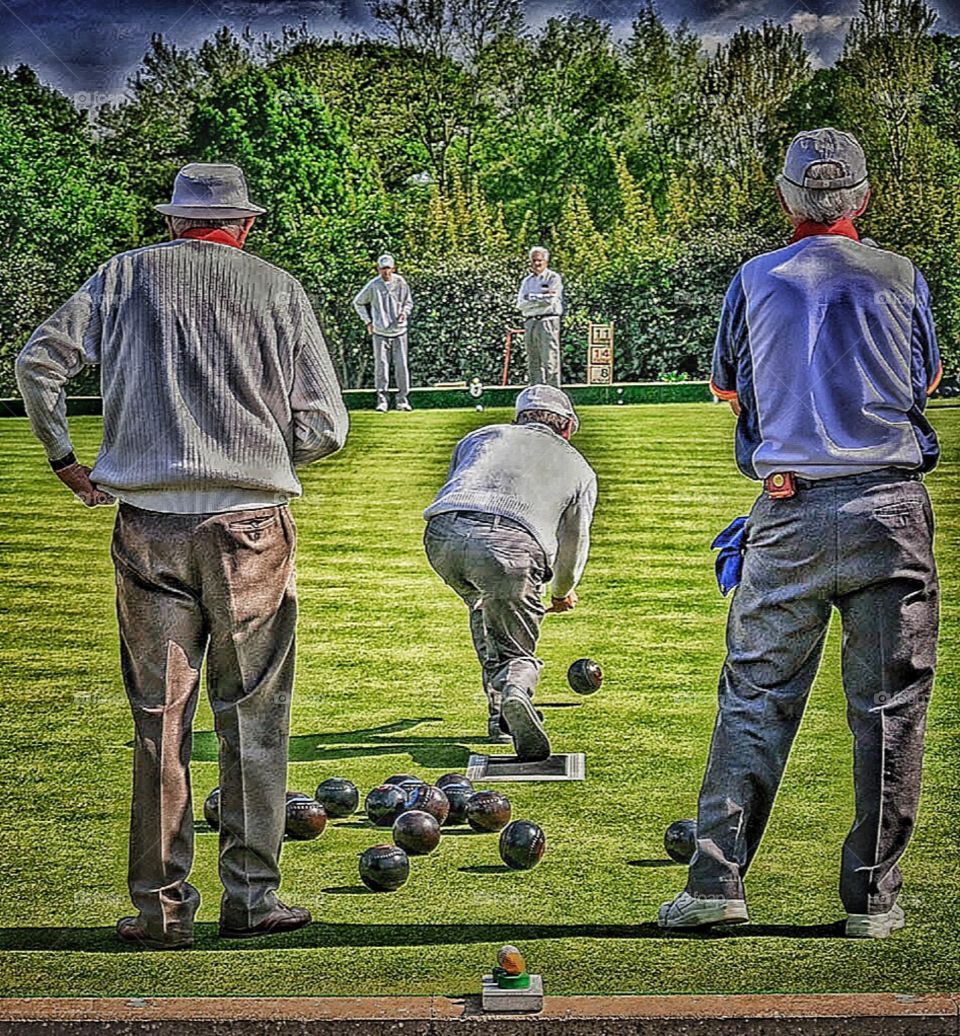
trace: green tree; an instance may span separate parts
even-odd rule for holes
[[[368,373],[369,357],[358,343],[362,335],[349,301],[372,270],[374,257],[400,235],[400,225],[392,216],[374,168],[358,156],[356,146],[344,126],[294,69],[251,69],[196,106],[187,129],[191,151],[200,161],[232,161],[243,167],[253,198],[269,210],[249,245],[266,259],[286,268],[303,281],[312,298],[346,384],[361,383]]]
[[[496,78],[490,84],[497,116],[488,123],[477,146],[480,185],[491,199],[504,204],[508,227],[517,228],[528,212],[533,213],[533,234],[539,239],[548,240],[551,226],[559,220],[572,185],[581,186],[600,226],[606,228],[615,220],[620,204],[615,167],[611,161],[609,143],[618,141],[627,123],[627,104],[632,95],[632,82],[609,26],[589,17],[552,18],[538,34],[505,36],[497,42]]]
[[[937,59],[937,46],[930,34],[938,16],[923,0],[862,0],[860,14],[852,22],[838,67],[841,72],[841,96],[845,112],[873,154],[874,167],[900,179],[907,174],[912,142],[921,124],[924,104],[931,91]]]
[[[14,71],[0,70],[0,245],[4,258],[0,266],[0,396],[15,393],[12,360],[33,328],[71,295],[109,255],[138,243],[140,231],[137,215],[141,203],[103,174],[103,166],[86,114],[77,111],[69,99],[40,83],[34,71],[22,65]],[[89,376],[74,386],[74,392],[95,391],[95,376]]]
[[[248,33],[240,37],[224,26],[193,50],[180,48],[155,34],[139,68],[127,83],[127,102],[105,105],[97,114],[96,126],[102,139],[102,154],[109,165],[111,178],[129,177],[128,186],[130,190],[149,199],[160,199],[169,195],[176,171],[183,165],[196,159],[189,129],[197,104],[262,61],[265,53],[273,53],[273,47],[260,48]],[[147,232],[154,235],[163,234],[162,217],[148,208],[145,214]]]
[[[641,179],[657,201],[662,203],[672,176],[685,167],[691,125],[695,124],[706,64],[700,40],[683,22],[672,33],[663,22],[652,0],[646,0],[633,23],[632,32],[624,47],[626,69],[632,83],[632,95],[626,107],[627,120],[621,145],[632,171]]]
[[[741,177],[752,170],[761,169],[770,152],[770,138],[780,140],[783,133],[783,113],[792,94],[811,77],[810,61],[802,37],[792,28],[765,22],[758,28],[740,28],[726,44],[721,45],[707,66],[701,98],[700,115],[695,132],[696,152],[702,166],[713,169],[724,168]]]

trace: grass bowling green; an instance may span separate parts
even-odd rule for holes
[[[748,878],[751,925],[706,935],[662,932],[653,924],[659,904],[684,887],[685,869],[666,859],[662,841],[669,822],[693,815],[713,720],[727,606],[715,587],[710,541],[732,518],[747,511],[757,487],[737,473],[732,454],[734,419],[727,407],[692,404],[584,408],[577,443],[599,473],[600,493],[591,558],[573,614],[546,617],[539,651],[546,664],[538,697],[556,751],[586,751],[585,783],[504,784],[515,820],[532,820],[546,831],[547,853],[535,870],[513,872],[500,861],[497,835],[446,827],[434,853],[410,860],[410,879],[395,893],[368,893],[358,878],[358,857],[365,849],[390,840],[390,829],[365,826],[362,813],[330,821],[319,838],[284,846],[282,898],[312,910],[314,925],[271,940],[221,941],[218,937],[217,837],[203,819],[202,802],[219,780],[210,709],[203,699],[196,718],[192,773],[196,835],[195,883],[202,895],[195,951],[154,954],[119,944],[112,926],[129,908],[125,885],[132,729],[119,672],[109,545],[113,512],[83,510],[51,474],[23,419],[0,420],[0,448],[7,462],[0,503],[0,702],[0,996],[131,996],[457,994],[475,992],[502,944],[516,944],[550,993],[935,992],[960,986],[960,795],[960,661],[956,647],[960,605],[960,406],[935,406],[931,412],[945,451],[940,468],[926,481],[935,502],[943,595],[941,662],[930,715],[923,799],[916,835],[904,862],[907,927],[886,941],[846,941],[837,891],[839,850],[852,816],[852,760],[839,675],[836,620],[765,841]],[[464,607],[428,568],[421,546],[422,511],[445,476],[453,443],[478,425],[510,418],[507,410],[353,413],[350,442],[339,455],[303,472],[305,497],[295,504],[301,613],[288,788],[311,790],[330,777],[345,777],[365,794],[392,774],[412,774],[432,782],[485,749],[486,715]],[[567,667],[583,656],[603,665],[603,687],[591,697],[576,696],[566,684]],[[101,426],[98,418],[71,421],[79,458],[92,463]]]

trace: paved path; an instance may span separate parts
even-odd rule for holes
[[[643,1036],[867,1036],[960,1036],[960,995],[913,996],[878,995],[759,996],[683,996],[547,997],[543,1013],[531,1016],[482,1015],[478,997],[308,998],[0,999],[0,1036],[228,1036],[385,1036],[446,1036],[450,1034],[504,1036],[551,1033],[561,1036],[605,1036],[622,1033]]]

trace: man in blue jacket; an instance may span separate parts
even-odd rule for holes
[[[799,133],[788,149],[777,192],[795,231],[789,246],[748,261],[735,276],[726,296],[714,357],[712,387],[737,412],[736,455],[741,472],[765,485],[747,520],[742,576],[732,601],[727,630],[728,653],[719,681],[719,712],[699,801],[697,843],[685,890],[659,910],[662,927],[691,927],[748,921],[743,881],[761,840],[818,665],[833,607],[841,614],[843,682],[854,745],[855,819],[842,850],[840,889],[849,936],[884,937],[904,925],[899,862],[914,828],[920,789],[925,720],[935,670],[939,590],[933,551],[933,516],[922,478],[938,462],[938,440],[922,411],[942,375],[927,285],[910,260],[860,241],[853,222],[868,206],[870,191],[864,154],[856,139],[835,129]]]

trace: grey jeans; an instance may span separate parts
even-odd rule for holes
[[[524,344],[526,350],[528,370],[528,380],[529,384],[544,383],[560,388],[561,379],[560,316],[549,316],[537,318],[528,318],[525,322]]]
[[[208,690],[220,752],[220,876],[224,888],[220,918],[229,928],[253,927],[274,908],[279,880],[279,853],[284,832],[289,720],[293,680],[297,607],[294,577],[295,526],[286,506],[211,515],[159,514],[120,504],[113,540],[122,672],[135,726],[128,879],[131,897],[152,937],[175,940],[190,934],[200,895],[187,880],[192,864],[194,835],[189,762],[201,667],[205,657]]]
[[[374,365],[374,377],[378,403],[387,403],[388,397],[390,363],[392,361],[397,387],[397,403],[407,403],[410,385],[407,354],[407,332],[395,336],[373,335]]]
[[[424,537],[425,552],[432,567],[468,606],[471,636],[481,667],[490,714],[498,713],[504,688],[509,682],[532,695],[543,663],[534,655],[545,610],[541,599],[542,587],[552,578],[542,546],[522,525],[509,519],[487,513],[453,512],[435,516],[428,521]]]
[[[759,846],[818,665],[833,607],[839,611],[842,624],[842,677],[854,747],[855,819],[842,850],[840,896],[848,913],[881,913],[893,906],[902,883],[898,863],[913,831],[919,801],[926,713],[935,673],[939,592],[933,549],[933,515],[923,484],[887,471],[800,484],[797,495],[785,501],[759,497],[749,517],[742,580],[732,600],[727,627],[727,657],[719,680],[719,710],[699,802],[697,852],[690,868],[687,890],[692,894],[742,898],[744,877]]]

